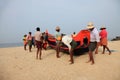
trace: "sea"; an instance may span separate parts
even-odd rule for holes
[[[23,46],[23,43],[21,42],[17,43],[0,43],[0,48],[5,48],[14,47],[18,47]]]
[[[4,48],[15,47],[19,47],[23,46],[23,43],[21,42],[17,42],[19,43],[0,43],[0,48]],[[111,40],[112,39],[108,40],[111,41]]]

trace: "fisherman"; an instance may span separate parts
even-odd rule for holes
[[[24,50],[28,50],[26,49],[27,43],[27,35],[25,34],[23,38]]]
[[[96,55],[98,52],[98,48],[100,40],[99,33],[98,31],[94,26],[92,22],[89,22],[87,26],[87,28],[90,32],[90,43],[88,47],[89,49],[88,55],[89,53],[89,61],[88,59],[87,64],[88,62],[92,62],[91,65],[94,64],[93,51],[95,50]]]
[[[107,41],[107,36],[108,34],[106,29],[103,25],[100,29],[101,30],[99,34],[100,36],[100,44],[103,48],[103,50],[102,54],[104,54],[106,48],[109,52],[109,56],[111,53],[111,52],[108,46],[107,45],[108,39]]]
[[[60,58],[59,54],[60,50],[61,38],[60,27],[58,25],[55,30],[56,30],[55,36],[56,40],[56,57],[59,58]]]
[[[73,40],[71,36],[66,35],[62,37],[62,42],[68,47],[70,55],[70,60],[68,61],[72,62],[69,64],[73,64],[74,62],[73,58],[74,50],[77,46],[77,42]]]

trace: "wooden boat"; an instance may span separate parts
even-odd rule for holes
[[[83,53],[88,51],[88,47],[90,40],[90,32],[87,30],[81,30],[75,37],[71,37],[77,42],[77,46],[75,50],[74,49],[74,54],[77,54],[75,55],[79,54],[83,54]],[[48,38],[47,38],[49,46],[54,49],[56,48],[56,41],[55,37],[51,34],[48,34]],[[68,54],[68,50],[69,51],[67,46],[63,44],[62,44],[60,48],[60,51],[67,52]]]

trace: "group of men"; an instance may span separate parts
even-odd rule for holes
[[[105,47],[109,52],[109,56],[111,53],[111,52],[107,46],[107,31],[105,29],[107,28],[103,27],[100,28],[101,32],[99,34],[99,32],[94,26],[92,22],[89,22],[87,26],[87,30],[90,31],[90,42],[88,47],[89,49],[89,53],[88,51],[89,57],[89,61],[88,59],[87,63],[90,62],[91,62],[91,66],[92,65],[96,62],[94,62],[93,53],[95,50],[95,54],[98,54],[98,48],[100,45],[103,46],[103,53],[102,51],[103,55],[105,51]],[[69,60],[71,65],[72,64],[74,63],[73,54],[74,54],[74,50],[77,46],[77,42],[74,41],[72,37],[73,36],[67,36],[69,35],[63,36],[60,34],[60,28],[58,25],[56,28],[56,36],[55,34],[57,46],[56,47],[56,55],[58,59],[60,56],[59,57],[60,45],[61,42],[65,44],[69,49],[70,56],[70,60]]]
[[[92,63],[90,64],[94,64],[95,62],[94,63],[93,53],[95,50],[95,54],[98,54],[98,48],[101,44],[103,47],[103,55],[105,51],[105,47],[109,52],[110,55],[111,53],[111,52],[107,46],[107,31],[105,30],[106,28],[104,27],[100,28],[101,32],[99,33],[98,31],[94,26],[92,22],[89,22],[87,26],[87,30],[90,31],[90,42],[88,47],[89,49],[89,53],[88,51],[89,57],[89,61],[88,59],[87,63],[90,62]],[[74,52],[74,50],[77,46],[77,42],[73,40],[75,39],[72,38],[72,36],[68,36],[68,35],[63,36],[60,32],[60,28],[58,25],[55,30],[56,30],[55,36],[56,42],[56,57],[59,58],[60,58],[60,55],[59,55],[61,43],[63,43],[68,47],[70,56],[70,64],[73,64],[74,62],[73,56]],[[34,36],[35,42],[35,43],[37,50],[36,55],[36,59],[41,59],[42,51],[43,40],[44,40],[42,33],[40,32],[40,28],[38,27],[37,26],[36,31]],[[32,37],[31,38],[31,33],[29,33],[28,37],[28,41],[29,45],[30,43],[29,39],[30,41]],[[29,48],[31,52],[31,45]],[[26,50],[25,46],[24,47]]]

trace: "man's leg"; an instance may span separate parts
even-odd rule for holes
[[[70,59],[72,65],[74,63],[73,56],[73,49],[71,49],[70,52]]]

